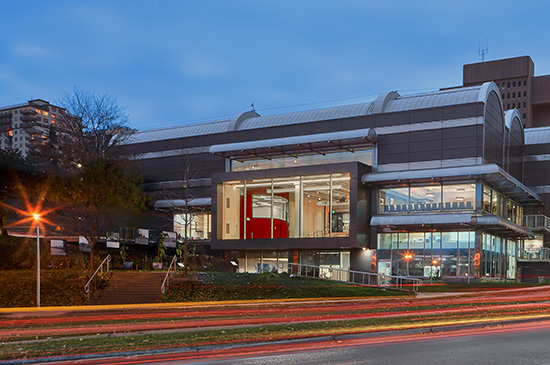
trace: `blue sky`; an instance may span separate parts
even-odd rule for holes
[[[548,17],[550,4],[544,1],[425,1],[293,0],[147,1],[143,0],[47,1],[3,1],[0,17],[0,105],[11,105],[39,97],[53,103],[75,87],[110,94],[126,107],[130,117],[130,126],[142,130],[168,127],[231,116],[250,109],[251,101],[261,115],[370,101],[380,93],[392,90],[405,94],[434,90],[440,87],[460,85],[462,81],[462,64],[480,61],[477,42],[488,40],[489,51],[486,60],[526,55],[533,57],[536,75],[550,74],[550,57]]]

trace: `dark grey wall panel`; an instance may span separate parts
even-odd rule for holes
[[[491,92],[488,97],[486,106],[485,125],[485,148],[484,153],[485,161],[489,163],[494,163],[504,168],[503,154],[504,140],[504,121],[499,97],[493,92]]]
[[[482,112],[480,113],[478,106],[479,104],[484,105],[481,103],[475,103],[471,104],[467,104],[448,106],[443,108],[443,120],[455,119],[459,119],[463,118],[472,117],[483,116]]]
[[[432,109],[412,110],[409,114],[410,118],[409,119],[411,124],[416,123],[435,121],[443,120],[443,108],[430,108]]]
[[[397,113],[392,113],[376,115],[375,118],[375,126],[378,127],[391,126],[408,124],[410,123],[409,112],[401,112]]]

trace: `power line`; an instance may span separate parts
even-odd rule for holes
[[[300,107],[325,104],[331,104],[336,102],[353,100],[358,99],[362,99],[374,96],[379,96],[382,92],[373,93],[355,96],[339,98],[321,101],[302,103],[283,106],[277,106],[255,109],[255,111],[269,111],[289,109]],[[147,131],[168,128],[176,128],[182,126],[214,121],[233,117],[236,114],[222,114],[224,115],[212,116],[203,118],[165,124],[143,129],[140,131]],[[398,90],[403,96],[407,93],[427,91],[436,91],[440,88],[424,88],[420,89],[414,89]]]

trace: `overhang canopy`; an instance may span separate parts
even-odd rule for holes
[[[359,148],[363,148],[377,142],[377,136],[373,128],[327,133],[325,133],[270,139],[255,141],[214,145],[210,147],[210,153],[236,160],[245,160],[259,158],[270,159],[277,156],[295,156],[314,153],[323,154],[336,151],[343,150],[353,151]]]
[[[211,198],[197,198],[193,199],[189,199],[186,204],[186,201],[182,199],[158,200],[154,203],[154,210],[173,210],[177,211],[179,210],[183,210],[187,207],[191,208],[202,207],[211,205]]]
[[[425,183],[433,181],[435,179],[446,181],[461,180],[481,179],[489,183],[508,197],[520,203],[536,203],[542,200],[536,193],[495,164],[485,164],[482,165],[455,167],[435,169],[413,170],[371,173],[363,175],[361,181],[364,183],[375,185],[386,185],[408,183]]]
[[[530,238],[534,237],[534,233],[530,230],[515,224],[498,216],[478,214],[467,212],[469,213],[437,214],[394,215],[380,215],[371,217],[371,226],[378,226],[399,227],[399,229],[422,230],[430,228],[444,228],[449,229],[463,227],[467,226],[473,229],[482,229],[487,232],[496,234],[503,237],[515,239],[520,238]]]

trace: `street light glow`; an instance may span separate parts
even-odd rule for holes
[[[32,215],[34,220],[37,221],[41,220],[40,219],[40,214],[36,213],[32,213],[31,215]]]

